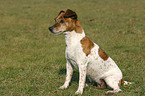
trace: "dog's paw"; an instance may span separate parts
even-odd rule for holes
[[[85,83],[85,87],[87,87],[91,85],[91,83]]]
[[[108,91],[104,94],[106,95],[113,94],[123,90],[119,89],[118,90]]]
[[[64,85],[62,86],[60,86],[59,89],[65,89],[69,86]]]
[[[74,93],[77,94],[82,94],[83,92],[83,90],[79,90],[79,89]]]

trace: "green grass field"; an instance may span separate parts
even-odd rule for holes
[[[124,76],[124,80],[130,81],[136,84],[120,87],[123,91],[113,95],[122,96],[141,96],[145,95],[145,28],[145,20],[144,16],[145,2],[144,0],[0,0],[0,96],[39,96],[73,96],[78,87],[78,71],[74,69],[74,74],[69,88],[65,90],[59,90],[58,88],[64,83],[65,79],[65,58],[64,54],[65,50],[65,41],[63,35],[53,35],[48,31],[48,27],[54,24],[54,19],[57,15],[60,10],[65,10],[69,8],[77,12],[80,21],[84,29],[87,36],[105,50],[108,55],[113,58],[119,67],[122,71]],[[84,87],[84,92],[82,96],[104,96],[107,89],[104,90],[98,89],[94,86]]]

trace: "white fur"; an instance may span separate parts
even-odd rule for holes
[[[107,92],[116,92],[121,91],[121,90],[118,85],[120,79],[121,81],[122,77],[122,73],[118,67],[115,63],[110,57],[105,61],[99,56],[98,51],[99,47],[98,45],[94,43],[95,46],[91,49],[91,53],[87,56],[86,55],[83,51],[82,44],[81,46],[80,40],[84,38],[85,36],[84,30],[82,33],[83,34],[77,33],[74,31],[71,32],[65,32],[65,39],[67,47],[66,48],[65,54],[67,63],[66,64],[67,73],[66,78],[64,85],[59,88],[63,89],[68,87],[71,80],[71,79],[73,72],[73,66],[78,69],[79,69],[79,86],[77,92],[76,90],[76,94],[81,94],[83,93],[83,89],[85,85],[86,77],[86,75],[94,81],[99,82],[100,79],[104,79],[107,84],[108,85],[115,90]]]

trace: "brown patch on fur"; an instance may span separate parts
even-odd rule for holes
[[[81,25],[79,21],[77,20],[75,24],[75,29],[76,33],[82,33],[82,29],[83,30]]]
[[[80,42],[82,45],[83,51],[86,55],[87,56],[91,53],[91,49],[94,47],[94,43],[85,36]]]
[[[76,33],[82,33],[82,27],[79,21],[77,20],[77,14],[75,12],[69,9],[68,8],[63,17],[64,17],[64,19],[68,19],[69,18],[72,19],[71,22],[69,22],[69,25],[70,25],[68,28],[69,30],[66,31],[72,31],[72,29],[75,29]],[[75,28],[74,28],[74,24],[75,24]],[[70,27],[70,26],[72,26]],[[71,30],[70,29],[71,29]]]
[[[73,11],[69,9],[67,9],[65,13],[65,11],[60,11],[57,17],[55,18],[56,22],[53,26],[54,27],[57,29],[59,29],[59,26],[63,26],[67,29],[64,31],[71,31],[75,30],[76,33],[82,33],[82,29],[83,30],[81,25],[79,21],[77,19],[77,14]],[[65,23],[60,23],[61,20],[64,20]]]
[[[64,15],[64,18],[68,18],[77,19],[77,14],[73,11],[69,9],[68,8]]]
[[[76,33],[82,33],[82,29],[83,30],[81,25],[79,21],[77,20],[76,20],[69,18],[65,18],[66,23],[67,21],[66,25],[67,23],[67,27],[66,31],[71,31],[75,30]]]
[[[60,26],[60,23],[56,23],[52,26],[58,28],[56,27]]]
[[[75,28],[75,20],[73,20],[70,18],[64,18],[66,26],[67,26],[66,31],[73,31]]]
[[[119,82],[119,87],[124,84],[124,80],[122,78]]]
[[[100,48],[99,47],[98,53],[99,55],[104,61],[108,59],[109,58],[108,55],[103,51],[105,50],[103,50]]]

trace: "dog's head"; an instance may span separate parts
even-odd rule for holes
[[[64,11],[60,11],[58,15],[55,19],[55,24],[50,27],[49,28],[50,31],[55,34],[63,34],[65,32],[70,32],[74,30],[78,33],[81,33],[82,32],[82,28],[78,20],[77,19],[77,14],[73,11],[69,9],[68,8],[66,12]]]

